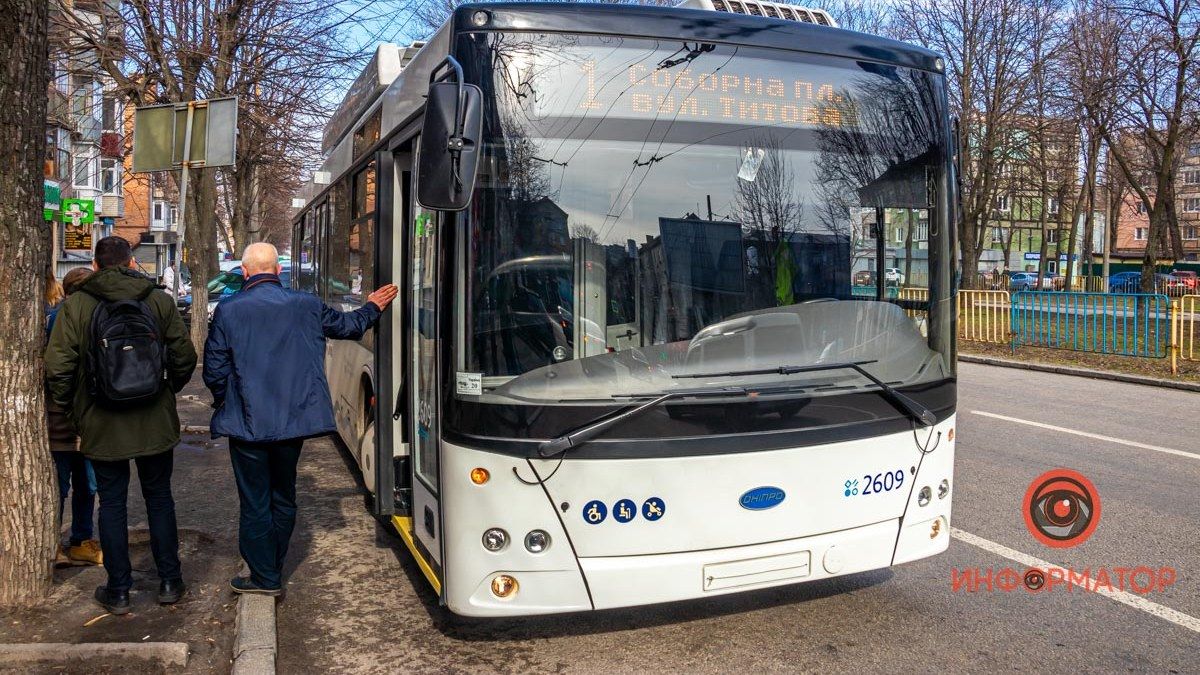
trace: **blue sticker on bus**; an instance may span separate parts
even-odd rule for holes
[[[771,486],[762,486],[750,490],[742,494],[739,500],[739,504],[744,508],[750,510],[763,510],[772,508],[779,505],[785,499],[786,495],[784,491],[780,488]]]
[[[637,513],[637,506],[631,499],[621,499],[614,504],[612,512],[614,519],[621,523],[627,523],[636,517]]]
[[[590,524],[598,524],[604,521],[607,516],[607,506],[602,502],[598,500],[593,500],[584,505],[583,510],[583,516],[585,521]]]
[[[644,502],[642,506],[642,514],[645,519],[649,521],[655,521],[661,518],[665,513],[665,503],[662,499],[655,497],[651,497]]]

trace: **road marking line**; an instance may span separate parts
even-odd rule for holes
[[[1200,633],[1200,619],[1150,601],[1138,595],[1106,586],[1097,587],[1096,578],[1091,576],[1087,587],[1073,586],[1081,590],[1095,593],[1195,632]],[[953,538],[1030,568],[1038,568],[1047,572],[1052,569],[1060,570],[1067,578],[1067,569],[951,526],[950,530]]]
[[[1011,422],[1080,436],[1113,443],[1195,459],[1200,459],[1200,454],[1159,446],[1153,445],[1077,430],[1053,425],[976,410],[971,410],[973,414]]]

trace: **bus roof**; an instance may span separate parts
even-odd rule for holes
[[[373,58],[359,78],[367,83],[359,88],[369,91],[365,98],[348,95],[342,107],[353,111],[354,124],[345,119],[346,110],[329,124],[338,128],[326,130],[326,143],[332,136],[339,139],[327,152],[320,170],[323,183],[307,182],[300,195],[309,203],[355,163],[351,130],[359,127],[368,116],[380,113],[382,139],[412,120],[423,104],[431,71],[452,51],[452,32],[459,30],[523,32],[554,32],[719,42],[815,53],[939,72],[940,56],[931,50],[894,40],[809,22],[706,9],[617,4],[530,2],[492,2],[460,5],[446,22],[425,43],[415,43],[400,54],[403,58],[398,74],[389,72],[390,83],[383,85],[379,60]],[[488,13],[488,22],[481,26],[473,25],[471,16],[480,11]],[[728,0],[719,6],[730,7]]]
[[[478,30],[494,30],[536,32],[565,32],[710,41],[802,51],[880,62],[937,72],[938,54],[928,49],[886,38],[813,23],[715,10],[620,4],[525,2],[490,2],[479,4],[463,4],[456,9],[451,22],[462,29],[472,26],[470,18],[478,10],[491,14],[491,21]]]

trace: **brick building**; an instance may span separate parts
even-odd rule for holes
[[[1185,261],[1192,262],[1200,261],[1200,142],[1194,142],[1185,148],[1175,182],[1177,215],[1179,221]],[[1113,259],[1122,262],[1139,263],[1143,258],[1146,248],[1149,229],[1149,217],[1141,201],[1131,189],[1125,189],[1117,218],[1116,239],[1112,254]],[[1172,263],[1169,252],[1159,252],[1162,263]]]

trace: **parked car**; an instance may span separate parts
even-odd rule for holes
[[[1114,274],[1109,277],[1108,286],[1109,293],[1131,293],[1140,291],[1141,273],[1128,271]]]
[[[208,297],[207,319],[211,319],[217,305],[224,300],[240,291],[244,281],[241,265],[222,271],[207,283]],[[179,307],[186,320],[190,317],[192,305],[192,296],[190,293],[179,300]],[[285,264],[280,274],[280,281],[285,288],[289,288],[291,271],[290,266]]]
[[[1142,272],[1121,272],[1111,276],[1109,282],[1109,292],[1116,293],[1142,293]],[[1187,294],[1190,288],[1186,280],[1173,274],[1156,273],[1153,292],[1175,296]]]
[[[854,274],[853,280],[853,284],[857,286],[875,286],[875,272],[868,270],[860,270]]]
[[[1181,281],[1186,287],[1188,293],[1195,293],[1200,285],[1200,276],[1195,271],[1187,270],[1174,270],[1170,273]]]
[[[905,277],[899,268],[885,268],[884,273],[884,277],[886,285],[904,285],[905,281]]]
[[[1025,291],[1037,288],[1037,274],[1028,272],[1017,272],[1009,275],[1009,291]]]

